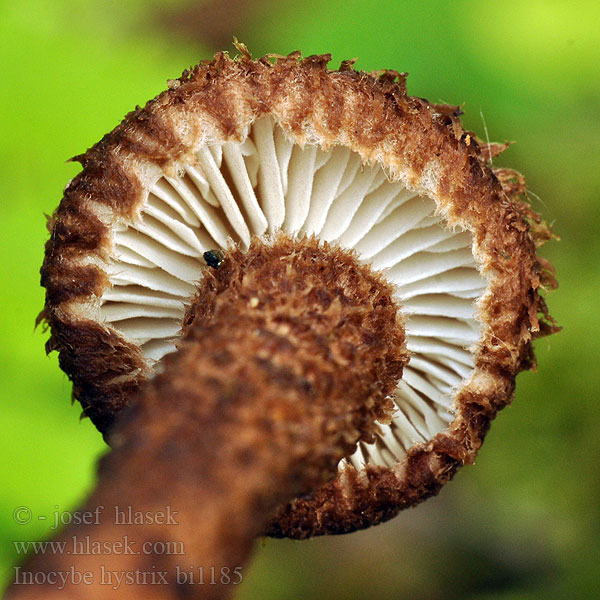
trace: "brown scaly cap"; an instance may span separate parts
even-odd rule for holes
[[[41,281],[48,291],[44,316],[53,331],[47,349],[59,349],[61,366],[74,381],[74,395],[101,431],[106,431],[132,392],[150,375],[150,368],[137,346],[95,320],[99,299],[109,284],[105,268],[111,252],[111,223],[133,221],[144,198],[144,187],[158,171],[175,172],[177,161],[192,160],[195,149],[207,141],[241,141],[248,126],[263,114],[271,114],[282,129],[298,143],[318,143],[323,149],[340,144],[359,154],[365,164],[381,163],[392,179],[432,199],[449,226],[459,225],[472,233],[474,254],[489,288],[477,307],[484,326],[475,359],[475,371],[453,398],[456,417],[448,429],[426,443],[413,446],[395,469],[369,467],[360,475],[351,468],[311,497],[300,499],[281,509],[268,533],[298,537],[351,530],[382,521],[438,491],[460,465],[472,462],[495,413],[512,400],[517,372],[534,367],[532,340],[557,330],[538,291],[555,287],[551,266],[536,256],[535,246],[552,234],[524,200],[525,183],[516,172],[491,169],[487,161],[502,148],[480,144],[472,133],[463,131],[456,107],[438,106],[407,95],[404,75],[389,70],[370,74],[353,71],[351,62],[343,63],[339,71],[327,70],[330,55],[301,58],[299,53],[253,60],[241,45],[242,56],[234,60],[223,52],[168,83],[170,88],[128,116],[113,132],[79,158],[85,169],[66,187],[64,199],[53,217]]]

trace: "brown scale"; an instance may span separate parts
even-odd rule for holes
[[[392,177],[432,198],[451,226],[458,226],[472,232],[477,263],[488,284],[485,298],[478,307],[483,332],[474,353],[475,372],[453,397],[454,421],[427,443],[409,448],[407,455],[394,469],[368,466],[360,472],[347,468],[343,482],[340,476],[314,492],[282,507],[266,529],[271,535],[299,537],[348,531],[378,523],[438,492],[459,466],[473,462],[496,412],[512,401],[516,374],[535,365],[532,340],[558,331],[540,292],[556,287],[552,266],[537,255],[536,248],[554,234],[528,204],[525,181],[520,174],[488,164],[506,145],[484,144],[471,133],[463,131],[456,108],[436,105],[407,94],[405,75],[394,71],[356,72],[349,60],[337,71],[328,69],[329,55],[302,58],[298,52],[285,57],[267,56],[254,61],[243,45],[237,45],[241,55],[235,59],[222,52],[168,83],[169,89],[128,115],[118,127],[78,159],[84,168],[65,190],[65,195],[50,224],[52,236],[47,245],[41,280],[46,289],[46,303],[42,316],[51,327],[52,337],[46,348],[60,352],[60,365],[73,381],[73,393],[99,430],[105,435],[153,371],[139,348],[114,330],[76,310],[97,301],[111,284],[101,265],[110,261],[111,230],[96,215],[98,205],[126,220],[133,220],[144,201],[144,175],[147,163],[161,166],[166,173],[173,171],[177,161],[193,160],[195,150],[208,141],[241,142],[249,126],[259,117],[268,113],[295,143],[315,142],[324,148],[341,145],[359,154],[364,164],[380,163]],[[82,257],[94,259],[90,264],[80,264]]]
[[[233,249],[220,257],[219,269],[207,267],[196,297],[186,314],[183,339],[177,352],[166,357],[164,370],[142,389],[110,435],[113,451],[101,463],[98,486],[82,510],[93,511],[99,504],[107,509],[101,525],[67,527],[59,540],[92,538],[107,543],[117,542],[127,535],[139,541],[182,541],[186,554],[89,555],[77,556],[77,571],[91,571],[98,582],[102,570],[164,572],[168,582],[175,582],[177,565],[184,570],[190,565],[213,566],[217,573],[244,566],[255,537],[263,532],[275,508],[295,496],[312,491],[335,475],[339,461],[350,453],[359,439],[371,442],[377,429],[376,421],[389,422],[393,405],[390,397],[408,360],[403,324],[390,284],[368,267],[360,264],[355,255],[311,238],[298,242],[282,235],[271,243],[254,239],[248,252]],[[170,506],[178,525],[115,525],[113,515],[114,505],[154,515]],[[235,588],[230,585],[160,586],[160,598],[222,598]],[[106,586],[70,586],[60,593],[55,588],[35,589],[35,595],[92,598],[106,598]],[[37,556],[24,566],[24,571],[66,571],[74,559],[70,555]],[[148,598],[148,586],[123,585],[110,598]],[[13,597],[25,598],[33,592],[31,586],[13,587]]]

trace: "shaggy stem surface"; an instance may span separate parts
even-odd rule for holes
[[[218,269],[208,269],[198,286],[198,294],[185,319],[183,340],[178,351],[165,359],[164,370],[145,387],[109,436],[113,450],[100,462],[98,486],[79,513],[94,522],[69,525],[56,540],[65,542],[65,552],[32,556],[20,571],[9,598],[55,597],[68,598],[225,598],[242,582],[254,538],[262,533],[276,507],[300,494],[310,492],[335,475],[339,460],[351,452],[358,439],[371,440],[379,421],[389,420],[392,404],[389,398],[407,361],[402,323],[389,284],[350,254],[310,239],[299,242],[282,237],[267,244],[254,240],[247,252],[231,249]],[[32,578],[43,586],[24,583]]]

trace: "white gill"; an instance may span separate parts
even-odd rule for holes
[[[358,155],[345,148],[335,147],[326,153],[315,145],[298,146],[288,139],[270,117],[262,117],[253,124],[244,142],[202,146],[197,153],[198,163],[184,166],[185,172],[178,178],[162,176],[150,187],[138,220],[116,232],[113,258],[109,271],[112,287],[103,294],[100,318],[140,346],[145,356],[156,364],[175,348],[186,302],[193,296],[205,251],[226,247],[231,239],[245,249],[253,235],[267,235],[282,231],[295,236],[312,235],[357,251],[364,261],[383,271],[396,288],[397,297],[407,316],[407,344],[412,357],[394,394],[397,409],[392,424],[383,426],[375,444],[359,444],[354,454],[340,464],[395,466],[413,444],[425,442],[447,427],[453,419],[453,395],[473,370],[472,346],[478,341],[480,328],[474,303],[486,287],[473,256],[471,234],[463,230],[447,228],[435,214],[433,200],[414,194],[397,182],[391,183],[380,166],[363,166]]]

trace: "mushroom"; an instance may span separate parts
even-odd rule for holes
[[[338,437],[327,438],[335,450],[318,448],[316,433],[302,453],[311,466],[292,472],[303,484],[285,485],[265,503],[271,510],[284,501],[272,519],[257,519],[268,535],[297,537],[346,532],[376,524],[438,492],[460,466],[472,462],[497,411],[512,400],[516,374],[535,365],[531,341],[556,330],[539,290],[555,286],[551,265],[536,256],[536,244],[552,236],[549,228],[526,204],[524,180],[514,171],[493,169],[488,162],[503,147],[483,144],[460,126],[457,109],[406,95],[405,75],[392,71],[357,73],[347,61],[336,71],[327,70],[330,55],[302,58],[299,53],[253,60],[241,44],[241,56],[231,60],[224,52],[169,82],[169,89],[133,113],[78,160],[85,168],[68,186],[53,220],[41,279],[48,292],[43,316],[53,331],[47,349],[60,351],[60,364],[73,381],[73,395],[115,448],[105,471],[122,479],[110,489],[123,491],[130,468],[167,469],[163,455],[153,454],[119,468],[114,457],[161,438],[173,456],[190,458],[189,448],[213,455],[182,423],[177,395],[202,382],[210,398],[213,383],[226,416],[237,422],[224,398],[232,396],[225,377],[215,374],[218,364],[258,365],[262,354],[248,341],[246,356],[232,355],[219,327],[237,340],[236,331],[252,334],[253,312],[274,298],[244,278],[268,256],[277,258],[270,285],[280,285],[282,307],[305,286],[298,281],[296,260],[346,266],[335,292],[324,292],[312,278],[309,283],[324,294],[321,315],[345,305],[349,280],[368,281],[374,293],[359,296],[370,308],[388,293],[395,310],[377,324],[379,340],[366,331],[350,354],[371,343],[378,354],[372,364],[352,367],[372,377],[360,393],[346,386],[351,417],[342,418]],[[306,377],[310,370],[284,361],[285,369],[267,369],[273,381],[315,385],[321,376]],[[274,334],[280,344],[301,322],[278,312]],[[223,324],[228,305],[240,310],[242,299],[250,325],[234,310],[236,329]],[[233,453],[226,467],[239,473],[241,456]],[[206,371],[185,377],[181,370],[193,364]],[[333,458],[339,454],[336,477],[326,482]],[[172,440],[177,427],[183,427],[180,441],[185,452]],[[409,363],[402,346],[404,320]],[[330,415],[340,409],[334,392]],[[160,470],[156,476],[163,486],[169,478]],[[177,489],[180,499],[191,502],[188,492]],[[260,483],[274,485],[274,477],[264,477]]]

